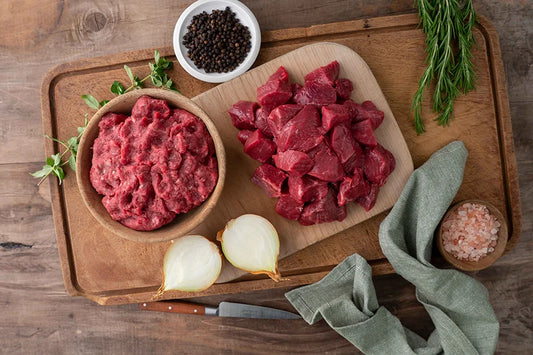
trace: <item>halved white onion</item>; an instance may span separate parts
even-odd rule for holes
[[[164,258],[163,273],[163,282],[156,296],[160,295],[166,291],[173,290],[177,290],[191,292],[201,291],[208,288],[216,281],[220,274],[222,267],[222,257],[218,248],[215,244],[204,237],[199,235],[188,235],[180,238],[174,241],[167,251]]]
[[[218,232],[217,239],[222,243],[222,250],[227,260],[233,265],[238,268],[253,274],[266,274],[274,280],[279,281],[281,276],[277,268],[277,262],[279,254],[279,238],[275,227],[266,219],[260,216],[252,214],[245,214],[228,222],[223,231]]]

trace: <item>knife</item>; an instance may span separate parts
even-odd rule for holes
[[[173,301],[162,301],[160,302],[150,302],[140,303],[139,305],[142,310],[146,310],[168,312],[186,314],[209,315],[223,317],[235,317],[261,319],[300,319],[301,317],[294,313],[282,310],[267,307],[228,302],[221,302],[218,307],[213,307],[202,305]]]

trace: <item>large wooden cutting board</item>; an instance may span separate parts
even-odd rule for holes
[[[394,152],[393,140],[382,136],[389,130],[386,125],[398,123],[416,167],[424,163],[433,152],[455,139],[463,140],[469,152],[463,183],[455,200],[474,198],[486,200],[500,209],[508,219],[510,235],[506,250],[511,249],[519,240],[521,219],[518,184],[505,79],[496,32],[483,17],[474,31],[477,44],[474,49],[474,62],[478,75],[477,89],[457,100],[453,125],[444,129],[433,124],[429,99],[424,101],[423,112],[428,132],[417,137],[412,124],[411,101],[424,68],[424,35],[419,28],[417,14],[412,14],[337,23],[262,33],[263,43],[257,62],[258,66],[273,60],[284,60],[282,56],[294,50],[304,50],[309,57],[317,57],[313,50],[301,48],[309,44],[327,41],[341,44],[357,52],[371,68],[391,108],[383,101],[375,102],[387,115],[383,126],[376,132],[380,141]],[[84,206],[73,174],[68,174],[62,186],[51,183],[52,202],[59,254],[66,288],[69,294],[85,296],[103,305],[149,301],[161,283],[161,261],[169,243],[141,244],[118,238],[97,223]],[[63,139],[72,136],[83,121],[83,114],[92,113],[79,96],[90,93],[101,100],[113,98],[108,89],[114,80],[129,82],[123,67],[127,63],[138,76],[148,75],[148,62],[153,60],[153,50],[149,49],[66,63],[51,70],[44,79],[41,92],[44,133]],[[169,297],[178,298],[237,293],[280,287],[290,287],[318,281],[349,254],[358,253],[368,260],[375,275],[394,272],[380,249],[377,235],[380,223],[386,215],[386,211],[315,243],[280,260],[279,267],[286,280],[278,284],[261,275],[245,275],[233,281],[217,284],[200,293],[172,293]],[[168,73],[183,94],[193,98],[213,116],[224,115],[224,108],[214,108],[224,101],[227,106],[239,99],[253,99],[256,84],[264,81],[277,64],[271,63],[270,71],[251,71],[246,81],[250,86],[241,92],[222,85],[212,92],[212,100],[200,95],[217,86],[195,80],[177,65]],[[229,125],[219,127],[232,141],[226,143],[230,163],[242,159],[242,186],[255,190],[235,204],[245,203],[256,206],[260,200],[270,212],[269,218],[276,218],[272,207],[274,202],[248,181],[256,163],[242,153],[240,144],[235,138],[236,130]],[[328,49],[315,65],[301,67],[288,59],[286,64],[292,76],[301,81],[302,74],[333,59],[345,58],[343,47],[327,45]],[[313,243],[315,237],[345,228],[338,224],[311,227],[312,235],[303,235],[305,242]],[[355,99],[360,101],[370,94],[372,85],[361,85],[360,79],[355,79]],[[352,70],[366,70],[364,65],[358,68],[355,56],[347,67],[343,61],[341,76]],[[45,145],[47,154],[54,154],[60,148],[48,139]],[[282,234],[282,243],[288,248],[296,247],[290,235]],[[162,55],[174,60],[172,47],[159,48]],[[231,217],[237,216],[238,210],[219,212]],[[396,191],[382,194],[383,199],[402,189],[399,182]],[[394,188],[394,174],[384,188]],[[220,217],[218,224],[223,225],[225,217]],[[210,229],[219,228],[214,222]],[[403,160],[398,169],[406,166]],[[234,192],[240,189],[237,182]],[[352,216],[354,224],[358,217]],[[224,274],[230,278],[236,275]]]
[[[227,174],[224,189],[217,205],[206,221],[193,232],[212,237],[231,219],[247,213],[258,214],[270,220],[276,228],[280,237],[280,259],[357,224],[393,206],[413,170],[413,164],[405,141],[387,102],[370,68],[358,54],[348,47],[334,43],[316,43],[295,50],[258,67],[231,81],[218,86],[192,99],[206,112],[216,125],[223,140],[227,158]],[[378,142],[393,153],[396,160],[396,168],[380,191],[376,205],[368,213],[356,203],[348,204],[346,220],[303,227],[296,221],[291,221],[277,214],[274,209],[276,199],[271,199],[258,187],[250,182],[250,178],[255,170],[260,164],[244,154],[242,145],[237,138],[238,130],[232,126],[231,121],[227,112],[236,101],[243,100],[256,101],[256,88],[267,81],[268,77],[282,65],[289,73],[290,81],[303,84],[305,75],[314,69],[328,64],[336,59],[340,65],[340,77],[349,79],[356,84],[351,98],[358,102],[372,100],[378,108],[386,113],[384,122],[375,132]],[[227,282],[245,273],[226,263],[221,276],[217,282]]]

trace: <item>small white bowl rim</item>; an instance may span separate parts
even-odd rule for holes
[[[239,1],[235,0],[200,0],[195,2],[183,11],[178,20],[174,29],[173,38],[173,46],[176,57],[181,66],[192,76],[203,81],[213,83],[221,83],[232,79],[246,72],[254,63],[258,55],[261,44],[261,34],[258,22],[251,10]],[[251,35],[252,47],[244,61],[235,69],[231,72],[225,73],[206,73],[203,69],[199,69],[189,63],[186,57],[186,48],[184,53],[184,47],[181,42],[186,30],[187,23],[184,21],[199,7],[209,3],[213,4],[211,10],[224,8],[228,5],[235,13],[235,8],[237,8],[246,14],[247,18],[238,17],[243,25],[248,26]]]

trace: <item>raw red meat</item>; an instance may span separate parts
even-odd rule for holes
[[[268,119],[268,123],[272,133],[274,137],[278,137],[281,133],[285,125],[304,107],[301,105],[290,104],[286,104],[277,107],[270,112]]]
[[[369,181],[378,185],[381,186],[385,184],[387,180],[387,178],[394,169],[395,167],[395,161],[393,155],[379,144],[375,147],[366,149],[365,152],[365,156],[364,173]]]
[[[353,123],[361,121],[360,115],[359,114],[359,110],[361,106],[350,99],[347,100],[342,104],[347,108],[349,117],[353,122]]]
[[[295,103],[305,105],[314,105],[319,106],[332,104],[336,102],[337,98],[337,94],[335,88],[328,84],[314,81],[310,81],[305,83],[305,85],[294,94],[293,100]]]
[[[300,216],[299,221],[302,225],[309,225],[335,221],[342,221],[346,216],[346,210],[345,206],[338,206],[336,195],[333,189],[330,187],[325,197],[321,199],[316,199],[304,206],[304,208]]]
[[[256,102],[244,101],[239,101],[228,111],[231,117],[234,126],[239,129],[255,129],[255,111],[258,106]]]
[[[335,81],[338,77],[340,69],[339,63],[335,60],[327,65],[319,68],[309,73],[305,77],[305,82],[314,82],[326,84],[333,87]]]
[[[321,143],[321,144],[309,152],[309,156],[315,161],[313,168],[307,173],[310,175],[325,181],[332,182],[341,180],[344,176],[344,170],[338,158],[326,143]]]
[[[330,104],[332,105],[323,106],[321,110],[322,116],[322,127],[325,133],[327,132],[335,126],[339,124],[344,123],[350,121],[350,118],[348,113],[348,109],[343,105],[335,104]]]
[[[345,205],[350,202],[355,201],[357,198],[367,196],[370,192],[370,183],[364,178],[363,174],[360,169],[356,168],[352,176],[345,176],[340,185],[338,191],[338,205],[341,206]]]
[[[358,203],[367,211],[371,210],[374,206],[379,192],[379,186],[376,184],[371,184],[370,191],[368,195],[361,197],[357,198],[356,201]]]
[[[245,144],[247,140],[254,131],[252,130],[240,130],[237,137],[239,140],[243,145]]]
[[[284,152],[279,152],[275,155],[273,157],[276,166],[292,175],[297,176],[302,176],[306,174],[313,166],[314,162],[306,153],[294,150],[288,150]]]
[[[255,184],[262,188],[269,197],[280,197],[284,181],[287,177],[287,174],[275,167],[269,164],[263,164],[256,169],[251,179]]]
[[[248,138],[244,146],[244,152],[254,159],[262,163],[268,162],[276,150],[276,146],[273,141],[262,134],[260,130],[255,130]]]
[[[170,110],[165,100],[154,99],[148,96],[144,95],[139,98],[134,105],[132,109],[131,116],[134,120],[146,117],[150,119],[155,118],[160,119],[164,119],[168,118],[170,114]]]
[[[239,123],[247,127],[239,132],[238,138],[245,146],[245,150],[251,157],[265,163],[254,172],[252,181],[264,189],[268,196],[281,198],[276,203],[276,212],[289,219],[299,220],[301,224],[306,225],[344,219],[346,215],[345,205],[355,200],[368,211],[374,206],[380,186],[385,183],[389,174],[394,170],[395,160],[391,153],[378,144],[373,132],[383,121],[384,115],[370,100],[359,104],[350,99],[354,84],[347,78],[338,79],[340,69],[339,62],[335,61],[306,74],[304,86],[297,83],[290,84],[287,71],[281,66],[256,92],[262,108],[236,108],[239,114]],[[121,159],[129,158],[128,151],[122,152],[119,147],[113,149],[115,156],[119,150]],[[198,154],[205,154],[205,147],[199,146]],[[255,110],[252,121],[249,114]],[[162,151],[158,155],[164,156],[166,152]]]
[[[184,213],[199,205],[210,195],[216,184],[218,177],[218,171],[213,142],[203,122],[191,113],[180,109],[169,109],[165,101],[143,96],[135,103],[130,117],[114,114],[105,114],[99,123],[100,131],[93,144],[93,155],[90,175],[91,183],[98,192],[104,195],[102,202],[112,218],[133,229],[140,230],[152,230],[171,222],[178,213]]]
[[[324,181],[306,175],[302,177],[297,176],[293,175],[289,175],[288,182],[289,189],[289,193],[293,199],[298,201],[305,202],[309,201],[313,199],[320,199],[324,198],[327,193],[328,189],[328,183]]]
[[[279,67],[277,71],[268,79],[267,83],[257,88],[257,98],[262,107],[270,111],[274,108],[287,102],[292,96],[292,89],[288,78],[288,74],[284,67]]]
[[[286,218],[292,220],[298,220],[305,204],[295,200],[288,194],[282,194],[277,203],[275,209],[277,213]]]
[[[356,143],[348,126],[344,124],[335,126],[331,132],[330,137],[330,143],[333,150],[339,159],[341,164],[344,166],[356,152]]]
[[[353,137],[360,143],[364,145],[371,146],[376,146],[377,142],[374,135],[371,120],[365,120],[356,123],[352,125],[351,129]]]
[[[364,154],[363,150],[359,144],[360,143],[354,142],[354,146],[355,150],[354,154],[349,158],[347,162],[343,164],[344,171],[348,174],[352,174],[355,168],[362,168],[362,167],[364,163]]]
[[[364,120],[369,119],[372,124],[372,128],[375,130],[380,126],[384,119],[384,113],[376,108],[376,106],[370,101],[366,101],[361,104],[359,110],[360,120]]]
[[[255,126],[266,136],[270,138],[274,137],[273,136],[271,129],[268,122],[269,120],[269,114],[271,113],[263,108],[260,108],[256,110],[255,115]]]
[[[280,135],[276,138],[276,142],[280,151],[285,151],[291,149],[305,152],[315,147],[322,142],[324,138],[319,129],[320,127],[320,116],[317,109],[310,105],[305,107],[284,126]]]
[[[339,99],[345,100],[349,99],[353,90],[353,86],[352,82],[348,79],[339,79],[334,82],[334,86],[336,90]]]

